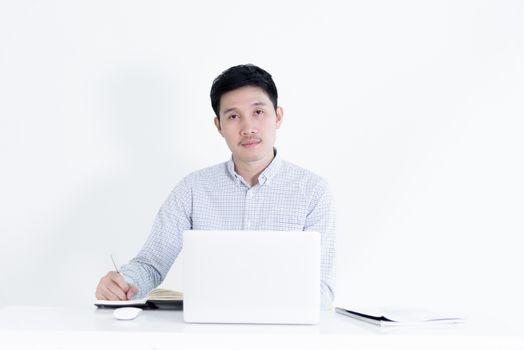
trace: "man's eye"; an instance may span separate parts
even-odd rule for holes
[[[264,111],[262,110],[257,110],[256,109],[255,114],[259,116],[262,115],[263,115]]]
[[[227,118],[230,119],[237,119],[238,117],[238,115],[231,115]]]

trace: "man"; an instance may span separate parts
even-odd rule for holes
[[[214,80],[211,90],[211,103],[216,116],[213,121],[218,131],[224,138],[233,156],[229,161],[193,173],[187,176],[176,186],[158,212],[149,237],[139,254],[121,269],[121,273],[110,272],[100,280],[96,292],[97,299],[125,300],[144,296],[162,282],[182,248],[182,232],[189,229],[208,230],[246,230],[317,231],[321,233],[321,274],[320,289],[322,308],[329,308],[333,299],[334,263],[334,212],[330,193],[326,181],[313,173],[281,159],[275,148],[276,130],[280,128],[283,118],[283,109],[277,105],[278,92],[270,74],[255,65],[240,65],[229,68]]]

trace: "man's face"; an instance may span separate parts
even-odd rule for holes
[[[274,106],[266,93],[260,88],[252,86],[244,86],[244,87],[225,93],[220,100],[220,118],[215,118],[215,124],[219,132],[225,139],[228,146],[232,152],[235,162],[254,162],[262,160],[270,160],[273,156],[273,148],[276,137],[276,131],[280,126],[282,121],[283,113],[282,109],[279,107],[275,110]]]

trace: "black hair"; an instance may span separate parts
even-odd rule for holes
[[[264,70],[252,64],[245,64],[231,67],[220,74],[213,82],[210,94],[212,107],[217,117],[219,117],[220,101],[222,95],[230,91],[246,86],[253,86],[261,88],[267,94],[275,109],[277,108],[277,104],[278,94],[276,86],[270,74]]]

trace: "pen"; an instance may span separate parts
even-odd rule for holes
[[[117,273],[120,273],[119,268],[117,266],[117,264],[116,264],[112,254],[110,254],[111,259],[115,269]]]

